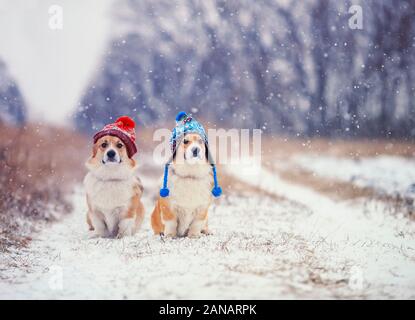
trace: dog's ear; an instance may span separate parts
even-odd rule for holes
[[[129,161],[130,165],[132,168],[136,167],[136,160],[132,159],[134,158],[129,158]]]
[[[93,146],[92,150],[92,154],[91,158],[95,158],[96,155],[98,150],[98,145],[95,143]]]
[[[88,170],[92,170],[92,169],[97,162],[95,157],[96,157],[98,149],[98,145],[96,144],[94,144],[92,149],[92,153],[90,158],[89,158],[85,164]]]

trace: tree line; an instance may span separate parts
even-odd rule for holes
[[[114,24],[113,37],[103,58],[101,66],[85,92],[74,115],[74,120],[80,130],[91,131],[121,114],[129,114],[145,126],[173,121],[176,111],[185,109],[216,125],[249,128],[260,128],[269,133],[286,133],[311,136],[415,137],[415,0],[392,1],[380,0],[353,1],[362,8],[362,29],[354,29],[349,26],[351,2],[334,0],[286,1],[280,3],[272,0],[206,1],[174,1],[126,0],[114,7]]]

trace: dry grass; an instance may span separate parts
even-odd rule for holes
[[[279,174],[281,178],[291,182],[303,185],[327,196],[335,200],[349,200],[364,199],[368,201],[373,200],[380,201],[387,205],[387,209],[391,214],[402,213],[410,218],[414,219],[414,208],[413,201],[414,200],[397,195],[393,196],[378,192],[372,188],[366,187],[359,187],[350,182],[339,181],[317,176],[310,172],[294,166],[295,169],[291,170],[279,170]]]
[[[391,155],[407,157],[415,157],[415,143],[395,140],[367,139],[356,140],[334,139],[333,140],[320,138],[306,139],[277,137],[275,138],[262,138],[262,147],[264,151],[264,159],[267,161],[278,159],[286,159],[297,154],[312,153],[328,155],[332,156],[357,158],[364,157],[374,157],[380,155]]]
[[[25,245],[30,237],[20,228],[25,221],[51,221],[61,214],[70,210],[70,205],[67,201],[66,196],[74,182],[79,181],[83,173],[83,163],[86,157],[85,142],[83,137],[68,130],[42,126],[30,125],[20,128],[7,127],[4,125],[0,125],[0,235],[0,253],[6,250],[13,245]]]
[[[316,176],[312,172],[304,170],[297,166],[293,166],[292,170],[279,170],[279,175],[283,179],[306,186],[316,191],[324,194],[336,200],[348,200],[360,198],[372,198],[377,194],[372,188],[362,188],[348,182],[333,180],[322,177]]]

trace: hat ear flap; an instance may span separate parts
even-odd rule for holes
[[[209,164],[214,165],[215,163],[215,161],[210,151],[209,146],[207,142],[203,143],[205,144],[205,156]]]
[[[172,155],[172,160],[174,161],[176,157],[177,151],[177,149],[175,148]]]
[[[208,143],[205,142],[204,144],[205,146],[205,158],[208,162],[208,163],[212,164],[213,163],[212,160],[213,160],[211,155],[210,152],[209,148]]]

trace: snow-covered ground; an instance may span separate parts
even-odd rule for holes
[[[360,187],[369,187],[387,195],[399,195],[403,197],[415,198],[415,159],[411,159],[400,157],[383,155],[372,158],[351,159],[326,156],[308,155],[302,155],[295,158],[295,162],[305,169],[311,171],[319,176],[330,178],[353,183]]]
[[[381,203],[335,202],[312,190],[285,182],[275,173],[262,168],[253,171],[231,166],[227,173],[249,184],[287,199],[282,201],[259,192],[228,195],[217,201],[210,214],[210,225],[214,234],[197,239],[161,239],[151,233],[149,219],[157,189],[156,179],[149,169],[144,177],[146,216],[143,229],[135,236],[122,239],[90,239],[86,229],[84,192],[80,186],[73,195],[74,213],[65,219],[46,228],[34,239],[29,247],[15,252],[0,262],[0,298],[102,298],[106,299],[143,298],[190,298],[211,299],[234,298],[246,299],[339,298],[415,298],[415,235],[413,222],[385,214]]]

